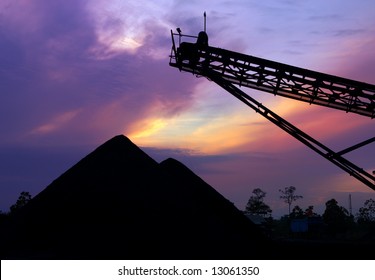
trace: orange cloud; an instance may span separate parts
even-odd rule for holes
[[[347,173],[340,173],[338,174],[332,175],[326,182],[326,184],[331,186],[331,191],[342,192],[354,192],[352,191],[361,192],[365,192],[373,194],[375,190],[373,190],[353,177],[348,175]],[[374,169],[375,171],[375,167],[367,171],[371,174]]]
[[[60,114],[53,117],[47,122],[36,127],[30,131],[30,134],[36,135],[45,134],[51,133],[59,129],[71,121],[79,114],[80,110],[74,110],[72,111],[68,111]]]

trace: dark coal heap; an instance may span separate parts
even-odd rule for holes
[[[167,159],[159,164],[150,157],[122,134],[111,139],[89,154],[55,180],[11,218],[1,234],[1,259],[269,259],[273,256],[268,251],[270,241],[234,205],[180,162],[173,159]]]

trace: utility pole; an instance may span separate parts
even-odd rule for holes
[[[206,32],[206,12],[204,12],[204,32]]]

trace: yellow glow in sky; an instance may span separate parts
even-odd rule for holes
[[[157,134],[167,125],[167,121],[162,119],[149,119],[143,121],[139,124],[137,125],[138,127],[135,132],[131,133],[129,137],[138,141],[147,141],[146,139],[156,135]]]

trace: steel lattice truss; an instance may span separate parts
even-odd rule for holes
[[[181,43],[176,47],[174,37],[179,35],[179,43],[183,35],[171,32],[172,38],[172,47],[169,66],[176,67],[182,71],[189,72],[199,76],[203,76],[216,83],[237,98],[301,142],[366,185],[375,190],[375,177],[346,159],[342,155],[375,141],[374,137],[338,152],[335,152],[302,131],[242,91],[236,86],[251,88],[281,96],[313,104],[324,106],[373,118],[375,117],[375,85],[365,83],[323,73],[288,65],[264,59],[226,50],[196,43]],[[196,38],[196,36],[186,36]]]

